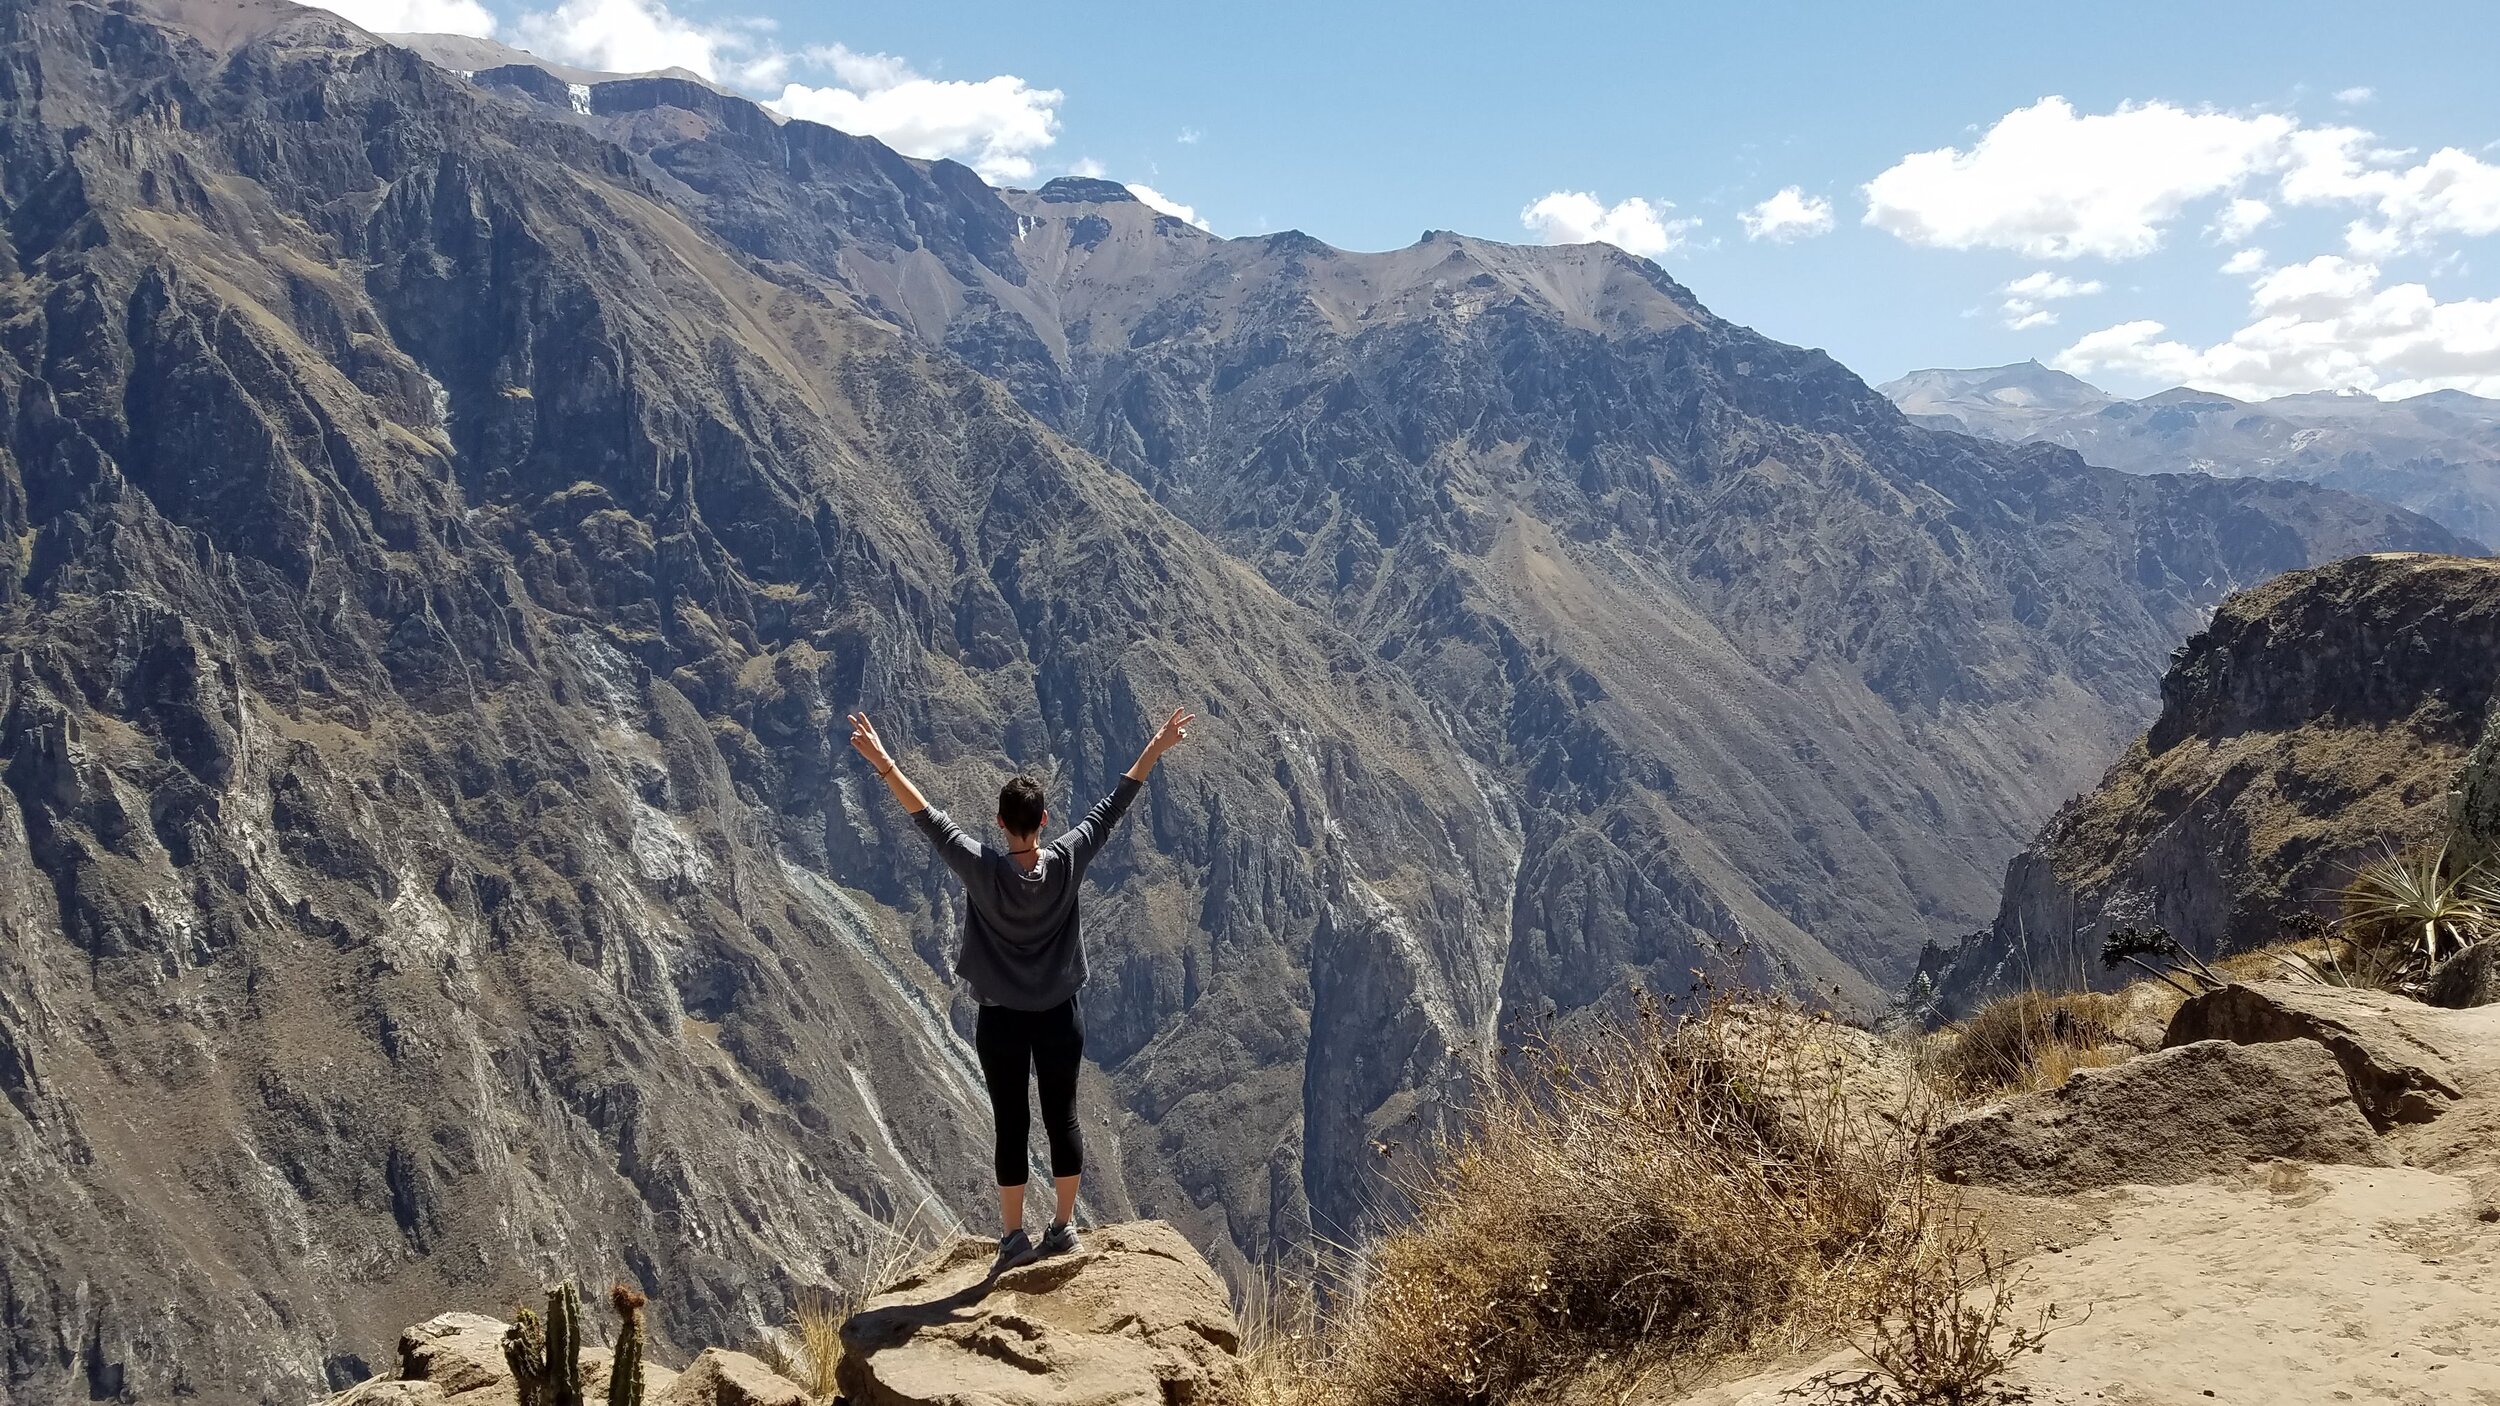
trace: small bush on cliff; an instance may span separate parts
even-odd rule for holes
[[[2017,1406],[2032,1399],[2029,1389],[2006,1381],[2007,1373],[2024,1356],[2040,1352],[2049,1334],[2065,1324],[2054,1304],[2027,1315],[2017,1308],[2018,1278],[1987,1244],[1981,1227],[1965,1219],[1946,1216],[1920,1252],[1902,1257],[1889,1271],[1854,1341],[1871,1369],[1827,1371],[1782,1394],[1818,1406]]]
[[[2076,1069],[2110,1061],[2109,1051],[2124,1007],[2120,998],[2100,993],[2051,994],[2024,990],[1988,1003],[1959,1027],[1936,1060],[1936,1072],[1958,1093],[1983,1094],[2055,1087]]]
[[[1580,1374],[1595,1357],[1622,1364],[1735,1346],[1797,1328],[1833,1329],[1851,1320],[1893,1264],[1926,1234],[1916,1081],[1895,1079],[1886,1098],[1846,1034],[1805,1013],[1713,1002],[1681,1022],[1644,1003],[1631,1021],[1534,1052],[1497,1083],[1470,1120],[1408,1188],[1413,1217],[1357,1253],[1353,1272],[1295,1381],[1267,1386],[1262,1398],[1361,1406],[1471,1406],[1510,1399],[1530,1384]]]

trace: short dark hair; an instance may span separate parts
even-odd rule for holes
[[[1002,828],[1012,834],[1030,834],[1039,830],[1046,812],[1043,789],[1037,781],[1027,776],[1018,775],[1010,779],[1002,788],[999,796],[997,817]]]

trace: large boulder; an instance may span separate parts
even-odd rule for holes
[[[1239,1399],[1238,1328],[1222,1281],[1179,1233],[1161,1222],[1135,1222],[1088,1230],[1082,1251],[1037,1262],[989,1280],[994,1242],[973,1238],[958,1239],[876,1298],[843,1326],[840,1388],[849,1406],[1217,1406]]]
[[[2298,1041],[2245,1046],[2217,1040],[2180,1046],[2111,1067],[2080,1070],[2058,1089],[2011,1099],[1951,1120],[1933,1135],[1933,1163],[1943,1180],[2038,1195],[2056,1195],[2116,1184],[2177,1184],[2243,1169],[2249,1162],[2276,1159],[2363,1165],[2390,1164],[2334,1056],[2318,1043]]]
[[[2268,981],[2232,985],[2189,999],[2174,1015],[2163,1044],[2177,1046],[2218,1039],[2249,1045],[2301,1039],[2331,1050],[2342,1067],[2364,1112],[2378,1129],[2432,1120],[2478,1085],[2490,1086],[2500,1071],[2500,1012],[2441,1010],[2403,996],[2369,990]]]
[[[2500,1003],[2500,940],[2487,939],[2472,944],[2440,964],[2431,974],[2424,995],[2429,1004],[2443,1008],[2463,1010]]]

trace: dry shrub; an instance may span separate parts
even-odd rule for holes
[[[1825,1372],[1783,1394],[1825,1406],[2006,1406],[2031,1400],[2028,1389],[2004,1380],[2019,1358],[2041,1351],[2048,1334],[2065,1325],[2053,1303],[2028,1316],[2016,1308],[2018,1282],[1976,1223],[1949,1212],[1929,1218],[1935,1229],[1917,1249],[1891,1263],[1854,1341],[1871,1370]]]
[[[777,1374],[803,1388],[813,1400],[832,1400],[842,1355],[840,1327],[884,1287],[897,1281],[940,1243],[962,1228],[924,1205],[901,1222],[877,1225],[869,1251],[839,1288],[810,1290],[799,1297],[790,1323],[767,1331],[756,1346],[755,1355]]]
[[[1830,1024],[1799,1011],[1740,1007],[1722,998],[1677,1021],[1645,1002],[1631,1019],[1535,1050],[1496,1083],[1468,1123],[1405,1190],[1413,1216],[1363,1249],[1300,1374],[1262,1385],[1267,1399],[1358,1406],[1478,1406],[1579,1371],[1593,1359],[1660,1361],[1848,1323],[1893,1262],[1926,1234],[1921,1145],[1926,1118],[1911,1080],[1872,1077]]]
[[[2053,994],[2026,990],[1992,1001],[1963,1023],[1937,1060],[1937,1071],[1956,1091],[1969,1094],[2031,1091],[2060,1085],[2075,1069],[2112,1063],[2126,1052],[2112,1049],[2126,1006],[2120,997],[2092,992]]]

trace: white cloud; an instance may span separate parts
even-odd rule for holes
[[[1968,151],[1950,147],[1906,156],[1866,184],[1867,222],[1912,243],[1957,249],[2002,247],[2040,258],[2132,258],[2151,253],[2188,206],[2219,196],[2229,197],[2207,228],[2223,243],[2239,243],[2274,217],[2274,205],[2242,189],[2269,181],[2280,201],[2297,206],[2350,204],[2365,212],[2346,230],[2347,251],[2366,259],[2422,250],[2442,237],[2500,234],[2500,166],[2459,148],[2444,148],[2425,158],[2379,145],[2374,134],[2349,126],[2304,127],[2288,115],[2186,109],[2165,103],[2123,104],[2108,114],[2080,114],[2062,98],[2051,97],[2002,117]]]
[[[609,72],[637,72],[679,66],[711,80],[753,89],[781,88],[781,94],[764,105],[790,116],[877,138],[909,156],[963,160],[992,182],[1025,182],[1035,173],[1034,155],[1055,141],[1061,91],[1036,88],[1011,74],[971,81],[926,78],[901,57],[828,45],[793,54],[771,41],[771,22],[752,18],[707,25],[681,16],[661,0],[564,0],[553,9],[525,13],[515,27],[519,43],[545,56]],[[786,81],[791,70],[803,62],[828,70],[835,82],[821,87]],[[401,4],[473,4],[475,0],[395,0]],[[371,6],[394,0],[354,0]]]
[[[2257,229],[2271,220],[2274,212],[2271,206],[2263,200],[2242,197],[2231,200],[2215,218],[2207,231],[2219,242],[2236,245],[2242,243]]]
[[[327,9],[374,34],[421,33],[445,33],[491,38],[497,26],[494,16],[475,0],[309,0],[320,8]]]
[[[702,25],[683,19],[657,0],[565,0],[553,9],[525,13],[515,26],[518,44],[548,58],[606,72],[633,73],[677,67],[709,79],[726,81],[735,77],[755,60],[778,58],[777,51],[756,44],[753,31],[735,27]]]
[[[1828,233],[1834,226],[1833,206],[1827,198],[1820,196],[1807,197],[1798,186],[1789,186],[1740,214],[1739,219],[1749,240],[1767,239],[1783,243]]]
[[[791,82],[769,106],[791,117],[816,121],[849,132],[874,136],[910,157],[960,159],[993,182],[1025,182],[1035,174],[1034,155],[1056,141],[1060,90],[1034,88],[1018,76],[1002,75],[976,81],[931,79],[920,74],[901,59],[885,54],[863,54],[835,45],[808,53],[831,69],[837,84],[820,88]]]
[[[2062,97],[2049,97],[2005,115],[1967,151],[1949,147],[1906,156],[1864,186],[1869,205],[1866,222],[1915,244],[1958,249],[2007,248],[2038,258],[2136,258],[2160,247],[2163,228],[2193,202],[2234,190],[2254,174],[2277,164],[2297,123],[2285,116],[2186,109],[2165,103],[2125,104],[2108,114],[2081,115]]]
[[[1178,143],[1186,145],[1196,145],[1203,139],[1203,133],[1200,129],[1185,125],[1179,132],[1175,139]]]
[[[2009,283],[2001,290],[2005,293],[2034,299],[2055,300],[2095,295],[2103,291],[2103,284],[2096,280],[2080,280],[2042,270]]]
[[[1068,166],[1067,174],[1086,178],[1099,179],[1107,177],[1107,168],[1098,160],[1086,155],[1077,159]]]
[[[1655,257],[1683,245],[1686,234],[1701,221],[1671,217],[1672,204],[1630,197],[1610,207],[1590,192],[1554,191],[1523,208],[1521,224],[1548,244],[1607,242],[1635,255]]]
[[[2298,191],[2303,202],[2355,201],[2368,206],[2375,217],[2355,221],[2347,231],[2347,246],[2358,255],[2379,256],[2421,249],[2441,236],[2485,236],[2500,232],[2500,167],[2450,146],[2411,166],[2392,169],[2346,160],[2307,171]]]
[[[2340,90],[2333,95],[2337,103],[2346,107],[2352,107],[2364,105],[2373,101],[2376,95],[2374,89],[2368,86],[2355,86]]]
[[[1211,231],[1211,227],[1191,206],[1175,201],[1152,188],[1141,183],[1129,182],[1126,187],[1137,199],[1154,209],[1203,230]]]
[[[2266,267],[2267,252],[2262,248],[2251,247],[2238,250],[2221,266],[2220,271],[2226,274],[2243,275],[2261,272]]]
[[[2144,319],[2089,333],[2057,355],[2052,364],[2079,375],[2107,371],[2157,384],[2185,384],[2251,398],[2322,389],[2358,388],[2393,399],[2447,387],[2500,397],[2500,298],[2440,302],[2419,282],[2381,287],[2379,266],[2366,261],[2328,255],[2273,270],[2252,268],[2251,321],[2225,341],[2202,349],[2166,336],[2164,324]]]
[[[2008,295],[2002,305],[2004,324],[2009,330],[2020,331],[2055,324],[2058,320],[2056,312],[2040,307],[2040,303],[2096,295],[2104,289],[2098,280],[2081,280],[2042,270],[2007,283],[2000,291]]]

